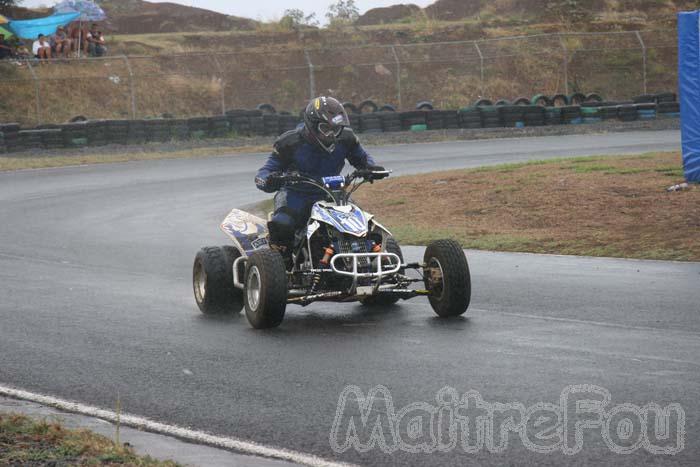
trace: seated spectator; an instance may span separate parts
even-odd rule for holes
[[[49,42],[43,34],[39,34],[38,38],[33,44],[32,48],[32,52],[35,58],[40,59],[50,59],[52,56],[51,47]]]
[[[51,43],[52,49],[56,57],[60,56],[67,57],[71,50],[71,40],[63,27],[59,27],[56,32],[51,39]]]
[[[97,25],[93,24],[90,30],[87,35],[88,49],[89,55],[93,57],[100,57],[106,54],[105,40],[104,37],[101,32],[102,31],[97,30]]]
[[[0,34],[0,59],[12,58],[14,55],[13,49],[11,45],[5,38],[4,34]]]

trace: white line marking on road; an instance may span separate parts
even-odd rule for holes
[[[700,337],[698,332],[673,329],[658,328],[649,326],[644,326],[630,325],[608,322],[558,317],[511,312],[473,308],[469,308],[470,311],[474,311],[486,314],[500,314],[508,316],[530,319],[561,322],[586,325],[617,328],[629,330],[633,330],[653,332],[682,334],[691,337]]]
[[[241,453],[287,461],[314,467],[352,467],[353,464],[338,463],[315,456],[289,450],[269,447],[231,437],[216,436],[207,433],[173,425],[169,425],[133,415],[121,413],[119,418],[122,425],[178,438],[193,442],[231,450]],[[117,422],[117,414],[112,411],[44,395],[0,385],[0,395],[34,402],[70,412],[86,415],[113,422]]]

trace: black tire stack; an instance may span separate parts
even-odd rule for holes
[[[250,118],[249,114],[251,111],[240,109],[235,109],[225,112],[231,129],[240,135],[249,135],[251,131]]]
[[[208,123],[207,136],[215,138],[225,137],[229,134],[230,130],[228,119],[225,115],[219,115],[219,116],[208,117]]]
[[[359,132],[361,131],[361,114],[357,113],[348,113],[348,116],[350,123],[351,128]]]
[[[499,114],[499,106],[480,106],[479,109],[481,115],[482,123],[483,128],[496,128],[501,126],[501,122]]]
[[[478,107],[465,107],[467,108],[460,109],[458,113],[457,113],[459,121],[459,127],[466,129],[477,129],[482,128],[481,114]]]
[[[281,134],[291,130],[295,129],[299,123],[298,117],[291,115],[279,115],[279,134]]]
[[[144,120],[130,120],[128,128],[128,144],[143,144],[146,140],[146,128]]]
[[[439,130],[445,128],[445,117],[443,112],[441,111],[430,110],[425,112],[425,121],[428,130]]]
[[[545,119],[545,108],[541,106],[537,105],[528,105],[523,107],[523,121],[526,126],[543,126],[546,124]]]
[[[4,146],[6,151],[9,152],[15,151],[19,146],[19,140],[18,133],[20,129],[20,125],[16,123],[9,123],[5,124],[0,124],[0,131],[3,135]]]
[[[103,146],[109,144],[107,123],[103,120],[97,121],[88,121],[86,124],[88,132],[88,146]]]
[[[561,107],[546,107],[544,115],[545,125],[560,125],[563,123]]]
[[[569,105],[561,107],[562,119],[563,124],[575,124],[582,123],[582,117],[581,110],[580,106],[574,105]]]
[[[443,111],[444,127],[446,129],[456,129],[460,128],[460,123],[459,116],[457,112],[453,110],[443,110]]]
[[[39,130],[41,139],[42,147],[46,149],[56,149],[64,147],[63,138],[60,127],[57,125],[54,126],[57,128],[47,128]]]
[[[77,147],[86,146],[88,143],[88,134],[86,124],[83,122],[67,123],[63,125],[62,130],[63,143],[64,147]]]
[[[402,125],[401,118],[399,113],[390,111],[380,112],[376,114],[380,116],[382,127],[382,131],[387,132],[398,132],[402,130]]]
[[[106,130],[105,128],[107,142],[110,144],[126,144],[128,138],[129,122],[126,120],[105,120]]]
[[[504,105],[499,107],[499,116],[503,126],[508,127],[520,127],[524,126],[524,107],[516,105]]]
[[[426,125],[426,112],[421,110],[413,111],[403,112],[400,114],[401,122],[401,127],[403,131],[411,130],[411,127],[415,125]]]
[[[373,112],[371,113],[361,114],[359,118],[360,124],[360,131],[364,133],[382,133],[382,123],[381,118],[379,114]]]
[[[144,123],[146,134],[146,142],[164,142],[170,139],[169,120],[159,119],[153,119],[149,120],[145,120]]]
[[[638,114],[637,109],[634,104],[628,104],[626,105],[621,105],[617,107],[617,113],[619,120],[625,122],[636,121],[638,118]]]
[[[641,104],[635,104],[635,108],[637,109],[638,119],[641,120],[650,120],[656,118],[656,114],[657,104],[655,103],[643,103]]]
[[[206,137],[209,128],[208,117],[194,117],[187,120],[188,129],[188,133],[191,139],[201,139]]]
[[[3,154],[7,152],[7,149],[5,143],[4,134],[1,130],[0,132],[0,154]]]
[[[677,103],[677,96],[675,93],[671,92],[662,92],[664,93],[659,93],[654,96],[656,104],[665,103]]]
[[[680,104],[677,102],[661,102],[657,104],[657,115],[661,117],[667,118],[672,117],[678,117],[680,113]]]
[[[184,140],[189,139],[189,132],[187,123],[187,119],[172,119],[169,126],[171,138],[178,140]]]
[[[19,143],[22,148],[26,150],[38,149],[42,148],[41,132],[45,130],[19,130]]]
[[[280,121],[279,115],[275,114],[269,114],[263,113],[263,134],[269,136],[276,136],[279,134],[280,124],[279,119]]]
[[[603,120],[609,120],[618,118],[618,112],[617,105],[606,105],[598,107],[599,113],[599,117]]]

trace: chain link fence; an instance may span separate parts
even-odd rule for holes
[[[325,49],[299,49],[260,53],[250,52],[179,54],[151,56],[120,56],[44,61],[0,62],[0,121],[27,124],[60,123],[79,115],[92,119],[150,118],[168,114],[176,117],[214,115],[236,108],[253,108],[262,103],[270,103],[278,109],[297,113],[313,95],[324,94],[357,104],[368,98],[378,104],[391,104],[398,109],[412,109],[418,101],[431,100],[437,108],[457,108],[472,104],[477,98],[511,99],[542,94],[547,95],[596,92],[609,100],[624,100],[636,95],[666,91],[675,92],[677,85],[677,43],[675,30],[595,33],[561,33],[456,42],[386,45]]]

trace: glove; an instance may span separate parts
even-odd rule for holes
[[[374,180],[382,179],[387,177],[390,175],[385,173],[380,174],[376,174],[373,172],[383,172],[387,170],[384,167],[376,165],[367,165],[367,170],[373,173],[371,178]]]
[[[281,188],[282,184],[282,174],[278,172],[272,172],[265,179],[258,177],[256,179],[256,185],[262,190],[266,192],[271,193],[277,191]]]

